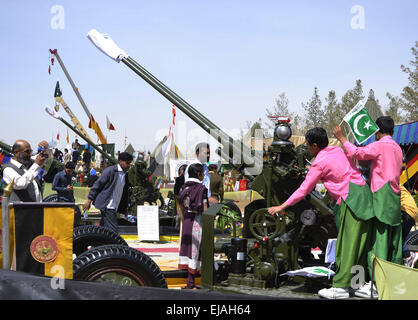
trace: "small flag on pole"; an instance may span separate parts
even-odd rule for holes
[[[69,142],[69,132],[67,127],[67,129],[66,139],[67,145]]]
[[[108,131],[109,130],[114,130],[115,132],[115,129],[113,125],[110,121],[108,117],[109,116],[106,116],[107,124]]]
[[[59,133],[57,133],[57,140],[59,143],[60,138]]]
[[[90,115],[90,118],[88,127],[92,129],[96,132],[97,128],[95,119],[94,119],[93,115]]]
[[[378,131],[379,131],[379,127],[377,125],[372,119],[368,113],[363,102],[359,101],[354,107],[343,119],[349,126],[354,136],[357,143],[361,144]]]
[[[164,145],[163,144],[162,152],[162,156],[165,157],[172,152],[173,143],[174,139],[174,134],[172,131],[172,129],[170,125],[168,136],[167,134],[167,139]]]
[[[172,106],[173,120],[173,125],[175,125],[175,120],[176,114],[175,105]]]
[[[175,105],[172,105],[172,116],[173,114],[172,127],[170,124],[169,132],[167,136],[167,140],[163,146],[162,150],[162,154],[164,158],[165,157],[173,151],[173,146],[176,148],[175,145],[174,140],[174,135],[175,117],[176,116]],[[177,152],[178,151],[175,148],[175,151]]]

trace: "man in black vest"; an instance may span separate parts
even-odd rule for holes
[[[12,152],[14,156],[9,163],[6,164],[3,172],[3,179],[7,185],[13,180],[14,180],[13,192],[10,197],[10,202],[42,202],[42,191],[40,182],[38,176],[39,171],[44,164],[47,156],[44,152],[40,152],[35,158],[34,161],[31,159],[32,151],[30,144],[24,140],[17,140],[12,147]],[[38,144],[40,148],[46,149],[49,145],[45,140]]]

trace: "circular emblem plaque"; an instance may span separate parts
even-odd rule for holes
[[[53,238],[44,235],[40,235],[33,240],[30,246],[30,251],[33,258],[37,261],[41,263],[45,263],[53,261],[57,257],[58,253],[58,247],[56,242]]]

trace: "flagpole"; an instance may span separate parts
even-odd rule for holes
[[[349,137],[352,132],[350,131],[347,135],[347,132],[345,126],[342,127],[342,128],[347,139],[347,141]],[[344,119],[340,122],[339,126],[341,127],[342,123],[343,125]],[[354,133],[353,136],[354,138]]]

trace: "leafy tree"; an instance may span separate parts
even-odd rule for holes
[[[285,92],[281,93],[277,99],[275,99],[275,107],[274,105],[272,109],[267,108],[266,111],[266,115],[269,116],[277,116],[290,117],[290,113],[288,108],[289,104],[288,98],[287,98]],[[270,121],[269,126],[274,128],[273,121]]]
[[[384,115],[383,114],[382,109],[378,101],[375,97],[373,89],[370,89],[369,92],[368,98],[365,104],[365,106],[369,114],[374,121],[379,117]]]
[[[263,135],[264,137],[268,137],[272,135],[271,134],[268,129],[262,127],[262,121],[261,117],[256,121],[246,121],[246,131],[244,132],[245,131],[241,129],[241,139],[247,134],[248,134],[252,137],[256,136],[255,135],[255,130],[261,129],[262,131],[263,129]]]
[[[414,57],[410,62],[412,68],[401,65],[401,70],[408,74],[408,78],[409,82],[408,86],[404,87],[401,93],[401,103],[402,107],[406,112],[407,121],[418,121],[418,41],[415,41],[415,47],[411,48]]]
[[[324,111],[322,107],[322,103],[318,93],[318,88],[316,87],[315,86],[313,95],[307,103],[302,103],[302,107],[305,111],[306,113],[305,117],[305,121],[307,129],[313,128],[316,127],[322,127],[325,122],[324,119]]]
[[[363,100],[364,98],[362,84],[361,80],[356,80],[356,83],[353,89],[347,91],[343,96],[341,100],[341,112],[343,116],[343,117],[357,104],[359,100]],[[338,120],[342,122],[342,118]]]
[[[297,113],[289,111],[289,101],[284,92],[279,95],[279,97],[275,100],[275,104],[272,109],[266,107],[266,113],[267,119],[266,126],[271,129],[275,127],[276,120],[268,118],[270,116],[274,116],[289,117],[291,120],[292,130],[293,134],[301,134],[302,128],[302,117],[297,114]]]
[[[328,96],[325,98],[326,104],[324,107],[324,122],[323,126],[325,130],[326,130],[329,137],[332,137],[333,133],[332,132],[333,128],[337,126],[340,122],[339,119],[343,119],[342,118],[344,115],[341,114],[340,105],[337,100],[335,91],[331,90],[330,92],[329,90]]]
[[[392,96],[389,92],[386,95],[390,102],[389,101],[389,106],[385,113],[386,115],[391,117],[394,120],[395,124],[400,124],[404,121],[404,117],[401,113],[401,103],[400,98]]]
[[[304,135],[305,133],[304,129],[305,125],[305,121],[303,117],[295,113],[292,113],[291,121],[292,129],[292,133],[295,135]]]

